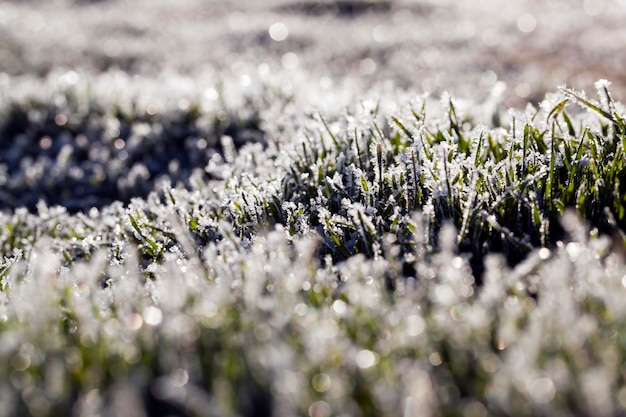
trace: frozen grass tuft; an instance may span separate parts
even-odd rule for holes
[[[441,101],[375,92],[340,111],[302,113],[302,97],[268,84],[248,96],[220,92],[226,101],[205,106],[193,96],[172,98],[166,91],[146,99],[145,89],[115,98],[88,94],[90,82],[79,81],[72,94],[48,81],[39,91],[25,91],[2,103],[3,140],[40,141],[39,132],[57,125],[47,136],[51,147],[63,142],[53,164],[43,153],[30,159],[42,163],[41,178],[54,177],[59,163],[83,167],[73,156],[82,134],[89,143],[130,142],[139,128],[136,146],[188,143],[202,161],[196,174],[147,183],[148,191],[93,208],[70,188],[67,197],[85,204],[77,212],[42,201],[29,209],[12,207],[0,215],[0,416],[113,415],[247,416],[334,415],[387,416],[408,415],[608,415],[626,414],[623,363],[626,283],[624,259],[626,126],[623,106],[611,97],[606,83],[598,83],[599,102],[563,87],[539,105],[505,115],[446,96]],[[252,119],[266,140],[240,142],[220,124],[225,113],[238,126]],[[28,182],[3,159],[4,192],[18,195]],[[106,176],[116,160],[111,153],[101,164]],[[248,103],[231,115],[227,102]],[[154,114],[146,114],[149,105],[159,102]],[[135,85],[122,77],[120,86]],[[60,126],[57,115],[68,117]]]

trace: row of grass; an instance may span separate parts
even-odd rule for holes
[[[389,111],[382,102],[364,100],[340,113],[296,113],[299,98],[276,95],[278,103],[255,111],[269,139],[236,148],[230,135],[220,137],[220,153],[186,183],[161,183],[147,196],[75,213],[42,202],[33,210],[18,207],[0,215],[0,416],[100,416],[115,415],[176,416],[346,415],[365,416],[430,415],[457,416],[620,415],[626,413],[624,324],[626,320],[624,264],[626,128],[623,105],[613,101],[604,83],[599,83],[600,103],[568,89],[559,90],[537,108],[507,114],[507,127],[479,125],[475,111],[446,96],[438,103],[420,96]],[[28,116],[31,101],[26,97],[3,105],[5,127],[17,108]],[[224,110],[217,107],[205,110],[190,103],[196,117],[184,119],[193,126]],[[173,114],[166,109],[153,116],[164,126]],[[132,130],[135,115],[119,109],[116,117],[126,117]],[[51,86],[51,100],[65,91]]]

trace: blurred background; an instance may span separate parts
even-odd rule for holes
[[[209,0],[18,0],[0,2],[0,72],[13,76],[25,74],[45,75],[54,69],[63,68],[99,72],[114,68],[151,77],[168,70],[195,76],[206,70],[243,75],[253,67],[261,71],[299,71],[315,79],[352,78],[365,88],[374,83],[390,81],[401,87],[410,87],[437,95],[445,90],[457,96],[479,100],[497,89],[502,92],[506,105],[516,107],[538,100],[561,84],[592,92],[595,79],[606,78],[612,82],[614,98],[624,101],[626,80],[626,0],[337,0],[313,1],[303,0],[231,1]]]

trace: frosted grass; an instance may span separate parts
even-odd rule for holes
[[[454,230],[445,228],[440,239],[446,241],[444,250],[419,260],[417,277],[398,280],[392,293],[385,286],[389,273],[402,274],[396,258],[390,256],[368,259],[358,254],[341,263],[323,262],[315,257],[317,238],[293,238],[281,228],[254,239],[247,249],[229,238],[210,244],[197,254],[170,250],[159,264],[142,267],[136,246],[128,245],[118,260],[105,250],[66,267],[62,255],[49,253],[48,244],[34,246],[27,261],[14,261],[3,279],[2,322],[3,391],[10,400],[4,403],[3,415],[117,414],[130,404],[124,396],[131,394],[140,416],[151,401],[176,406],[187,415],[255,414],[261,405],[277,415],[305,414],[310,406],[328,408],[334,413],[391,415],[416,412],[461,414],[476,409],[498,415],[548,415],[586,412],[612,415],[623,407],[620,388],[622,347],[616,342],[624,316],[623,256],[606,252],[607,242],[597,238],[571,242],[550,252],[538,251],[510,271],[499,256],[489,255],[484,287],[476,287],[468,263],[456,254]],[[576,233],[585,235],[584,228],[573,215],[567,218]],[[416,234],[425,233],[414,219]]]
[[[246,93],[236,87],[240,80],[226,80],[222,103],[200,105],[206,85],[189,84],[187,89],[158,90],[148,81],[139,88],[127,77],[111,74],[120,94],[92,96],[105,110],[119,102],[117,120],[134,119],[156,101],[164,104],[154,113],[155,124],[197,108],[192,124],[203,123],[219,144],[200,173],[186,183],[158,182],[148,195],[76,213],[40,202],[35,210],[13,209],[0,214],[0,285],[0,415],[134,415],[241,416],[420,415],[619,415],[626,412],[623,363],[624,279],[624,108],[598,86],[599,102],[567,88],[551,93],[540,106],[498,115],[500,123],[495,126],[492,102],[483,106],[445,96],[441,100],[380,89],[342,109],[305,112],[311,91],[298,90],[289,94],[262,79]],[[255,119],[267,138],[267,143],[236,143],[216,127],[226,102],[242,113],[238,120]],[[26,82],[2,108],[15,104],[28,112],[32,102],[50,103],[65,90],[52,80],[31,91]],[[78,80],[74,88],[85,91],[112,80]]]

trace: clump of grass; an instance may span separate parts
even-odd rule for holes
[[[481,126],[479,111],[466,112],[459,101],[446,97],[438,104],[423,97],[389,111],[384,102],[365,100],[341,113],[298,115],[298,128],[282,125],[285,102],[258,110],[259,121],[271,139],[265,146],[252,142],[236,150],[228,136],[222,139],[224,152],[207,163],[208,178],[194,175],[187,184],[160,183],[148,196],[76,213],[40,202],[35,213],[22,209],[0,214],[0,416],[111,415],[323,415],[395,416],[400,415],[618,415],[626,412],[621,364],[626,352],[620,340],[626,316],[624,270],[624,109],[601,83],[599,104],[574,91],[562,89],[538,107],[510,113],[508,128]],[[585,112],[576,112],[571,103],[581,104]],[[281,130],[266,123],[275,119]]]
[[[539,108],[511,116],[509,129],[492,129],[459,120],[453,101],[447,100],[441,114],[426,118],[426,102],[420,103],[405,115],[381,116],[376,107],[356,109],[331,124],[320,116],[283,151],[289,153],[280,185],[272,186],[272,196],[243,198],[242,204],[255,214],[245,220],[235,217],[235,225],[248,231],[250,225],[281,223],[294,234],[316,228],[323,237],[322,255],[330,254],[337,262],[359,253],[372,257],[382,254],[384,236],[389,233],[397,238],[407,265],[412,268],[413,235],[408,218],[417,209],[426,215],[429,242],[436,248],[438,234],[444,224],[451,223],[459,230],[458,243],[461,252],[470,255],[475,275],[480,278],[484,256],[493,252],[503,253],[512,265],[521,261],[535,247],[555,247],[564,235],[558,219],[570,207],[601,232],[623,239],[626,226],[624,188],[624,121],[611,103],[612,113],[568,90],[564,90]],[[568,104],[573,100],[597,115],[592,124],[574,126]],[[258,196],[257,187],[242,186],[241,196]],[[241,206],[236,198],[232,201],[238,213]],[[281,206],[267,202],[282,201]]]

